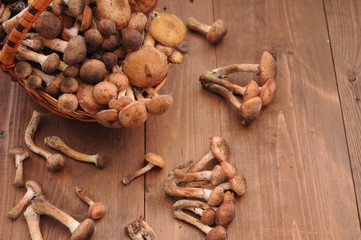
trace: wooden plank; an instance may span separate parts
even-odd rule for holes
[[[24,195],[25,189],[16,190],[12,185],[14,170],[14,163],[7,158],[8,149],[14,145],[21,145],[25,146],[23,141],[24,131],[34,108],[45,113],[35,137],[35,142],[44,148],[43,140],[46,136],[57,135],[75,149],[85,153],[94,154],[98,152],[104,153],[109,159],[109,163],[105,169],[99,170],[92,164],[84,164],[67,158],[65,167],[62,172],[53,174],[47,171],[45,167],[45,160],[33,154],[25,164],[25,178],[36,180],[42,183],[46,197],[56,206],[67,212],[80,222],[87,217],[87,206],[76,197],[75,186],[81,186],[85,192],[96,201],[103,201],[107,207],[107,212],[103,219],[96,222],[96,229],[93,239],[125,239],[126,235],[123,229],[126,224],[144,214],[144,177],[140,179],[127,188],[120,182],[122,177],[126,174],[137,169],[141,166],[144,149],[144,127],[133,129],[107,129],[95,123],[83,123],[78,121],[65,119],[49,113],[35,104],[20,86],[6,81],[2,78],[0,82],[2,91],[1,104],[4,114],[1,120],[1,130],[5,132],[4,137],[1,138],[2,145],[1,159],[2,165],[1,170],[2,186],[3,190],[1,212],[3,216]],[[24,217],[21,216],[13,222],[5,217],[1,218],[1,239],[30,239]],[[58,222],[44,215],[41,219],[41,227],[44,239],[66,239],[70,236],[70,232]]]
[[[271,50],[278,58],[279,75],[277,79],[278,88],[273,104],[262,111],[259,118],[247,129],[240,126],[236,111],[230,110],[227,104],[222,105],[221,118],[223,136],[229,140],[233,155],[232,159],[247,178],[249,185],[249,190],[246,196],[238,202],[236,219],[228,229],[228,239],[239,239],[240,232],[244,239],[360,239],[360,233],[356,202],[336,82],[333,72],[332,58],[328,40],[327,27],[323,12],[323,4],[321,0],[287,1],[227,0],[214,2],[215,18],[222,18],[229,25],[229,33],[225,40],[217,48],[217,66],[240,62],[257,62],[263,50]],[[251,74],[235,75],[248,81],[256,76]]]
[[[361,35],[359,30],[361,27],[361,2],[347,0],[345,1],[324,1],[329,30],[330,42],[332,50],[341,104],[347,140],[353,175],[359,210],[361,205],[361,168],[360,164],[361,152],[361,144],[360,140],[361,130],[360,124],[361,120],[361,109],[360,105],[361,93],[361,58],[360,39]]]
[[[166,195],[162,189],[162,184],[166,180],[168,172],[184,162],[201,158],[209,149],[208,139],[211,135],[220,135],[219,99],[215,99],[213,95],[202,90],[198,81],[199,75],[215,65],[215,48],[206,42],[204,38],[194,33],[188,33],[186,38],[190,41],[190,52],[186,55],[184,64],[172,66],[170,70],[170,79],[160,92],[174,95],[174,104],[172,109],[163,115],[154,117],[148,120],[146,127],[146,152],[152,151],[164,157],[167,162],[166,166],[162,171],[156,170],[149,173],[146,177],[146,219],[154,228],[160,239],[202,239],[204,235],[198,230],[187,224],[181,224],[172,217],[172,204],[177,200]],[[197,1],[180,1],[164,0],[160,2],[159,9],[176,15],[185,20],[194,15],[202,21],[209,22],[213,20],[212,1],[207,0]]]

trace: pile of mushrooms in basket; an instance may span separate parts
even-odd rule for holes
[[[60,110],[65,113],[80,111],[95,115],[99,123],[109,128],[130,127],[136,127],[141,125],[148,119],[148,114],[159,115],[167,111],[173,104],[173,99],[171,95],[160,95],[156,92],[166,80],[170,63],[183,63],[183,52],[175,50],[183,41],[186,32],[186,28],[182,21],[175,15],[155,11],[158,1],[135,1],[121,0],[54,0],[46,10],[41,14],[25,37],[17,51],[14,72],[19,78],[24,79],[26,86],[39,91],[43,91],[54,98]],[[2,4],[0,9],[3,38],[10,33],[21,16],[29,7],[20,1],[15,3],[6,5]],[[13,10],[16,3],[17,9]]]

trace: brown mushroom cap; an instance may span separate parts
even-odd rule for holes
[[[123,71],[127,76],[131,84],[135,86],[142,87],[148,87],[153,86],[161,82],[166,75],[168,71],[168,65],[166,56],[157,50],[152,46],[145,46],[140,49],[129,54],[128,54],[123,62]]]
[[[47,59],[45,61],[42,66],[42,71],[49,74],[55,72],[58,68],[60,64],[60,56],[55,53],[51,53],[53,54],[48,55]]]
[[[104,105],[108,104],[111,99],[115,99],[117,96],[117,88],[113,83],[105,81],[102,81],[94,86],[93,93],[95,101],[100,104]]]
[[[100,18],[113,20],[115,23],[117,27],[117,29],[120,29],[126,25],[130,18],[131,12],[130,6],[128,2],[128,0],[96,0],[97,10],[97,12]]]
[[[213,170],[211,176],[210,181],[211,179],[211,184],[214,186],[216,186],[226,181],[227,180],[227,176],[225,172],[221,166],[220,165],[216,165]]]
[[[89,207],[88,212],[88,216],[92,219],[99,219],[103,217],[106,211],[104,203],[100,202],[95,202]]]
[[[230,179],[231,179],[235,176],[237,172],[237,168],[232,164],[230,162],[224,161],[220,163],[221,168],[222,168],[228,177]]]
[[[148,14],[152,12],[156,7],[159,1],[160,0],[131,0],[129,1],[131,8],[132,12],[141,12],[145,14]]]
[[[124,90],[128,87],[129,83],[127,76],[122,72],[114,72],[107,77],[106,81],[113,83],[116,87],[117,86],[118,91],[122,91]]]
[[[219,19],[212,24],[210,29],[207,34],[207,38],[211,43],[215,44],[221,41],[227,33],[227,30],[223,20]]]
[[[212,192],[209,198],[207,203],[210,207],[214,207],[219,205],[223,202],[224,196],[224,190],[221,186],[217,186]]]
[[[81,26],[79,30],[81,31],[79,32],[84,32],[89,29],[92,23],[92,18],[93,16],[91,8],[87,5],[85,5],[82,15],[82,19]]]
[[[227,237],[227,233],[225,228],[221,226],[216,226],[207,234],[205,239],[208,240],[225,240]]]
[[[202,215],[200,219],[200,221],[204,224],[209,226],[214,224],[215,222],[215,210],[211,208],[208,208],[204,210]]]
[[[90,219],[85,219],[84,221],[80,223],[80,224],[72,234],[70,238],[70,240],[81,240],[90,238],[93,235],[95,227],[94,221]]]
[[[226,192],[224,197],[225,199],[223,203],[218,207],[215,213],[215,221],[216,225],[218,225],[222,226],[226,228],[233,220],[235,216],[236,211],[234,203],[234,198],[231,192]]]
[[[147,111],[151,114],[154,115],[160,115],[164,113],[169,109],[170,109],[173,104],[173,98],[171,95],[165,94],[163,95],[159,95],[154,97],[149,101],[146,102]]]
[[[137,101],[128,105],[119,112],[119,119],[122,126],[129,127],[129,128],[133,127],[137,127],[143,125],[146,120],[147,120],[148,116],[146,108],[144,103]]]
[[[68,77],[72,77],[73,78],[77,77],[79,73],[79,69],[78,67],[74,65],[71,65],[67,67],[66,68],[63,72],[64,76]]]
[[[111,37],[105,38],[104,37],[102,44],[101,42],[101,47],[102,49],[107,51],[111,51],[118,47],[120,44],[120,38],[118,34],[114,35],[109,36]]]
[[[106,127],[111,128],[120,128],[121,126],[118,115],[120,115],[119,114],[118,110],[114,109],[106,109],[101,111],[96,114],[97,122]]]
[[[48,170],[52,172],[57,172],[63,169],[63,168],[65,164],[65,159],[63,155],[56,153],[58,154],[53,154],[47,159],[46,164]]]
[[[145,154],[144,159],[148,162],[160,168],[163,168],[165,166],[165,162],[163,158],[157,154],[150,152],[149,152]]]
[[[26,180],[25,187],[28,189],[32,189],[33,192],[35,192],[36,196],[42,195],[43,193],[43,188],[41,184],[41,183],[38,182],[33,180],[28,180],[27,182]]]
[[[260,93],[258,84],[253,80],[246,85],[242,100],[245,101],[249,100],[250,99],[259,95],[259,93]]]
[[[168,59],[171,63],[178,64],[182,64],[184,61],[184,56],[181,52],[177,51],[173,51],[171,55],[168,58]]]
[[[129,21],[127,26],[128,28],[136,30],[140,32],[141,33],[143,32],[147,24],[147,17],[144,13],[140,12],[135,12],[133,13],[132,13]]]
[[[102,61],[95,59],[90,59],[83,63],[80,69],[79,75],[80,75],[81,80],[87,83],[95,84],[99,82],[103,79],[107,72],[105,65]]]
[[[32,67],[31,66],[28,62],[22,61],[18,61],[20,62],[17,62],[14,68],[14,73],[20,78],[26,78],[30,75],[32,71]]]
[[[128,96],[122,96],[117,99],[113,99],[109,101],[108,106],[109,108],[118,110],[119,112],[134,101]]]
[[[64,54],[64,62],[69,65],[73,65],[81,62],[85,59],[87,51],[85,39],[82,36],[78,35],[73,37],[69,40],[69,41],[65,49]]]
[[[264,85],[262,86],[260,94],[260,97],[262,101],[262,107],[265,107],[269,105],[272,101],[274,94],[274,93],[276,89],[276,83],[274,79],[272,78],[268,78],[268,79]]]
[[[129,50],[134,51],[138,49],[142,46],[143,42],[143,38],[141,33],[139,31],[132,29],[128,28],[124,28],[121,30],[122,40],[122,41],[124,48]]]
[[[59,88],[60,86],[60,91],[64,93],[73,93],[77,91],[79,85],[78,80],[72,77],[68,77],[61,81]]]
[[[106,68],[110,70],[111,69],[116,65],[117,65],[118,61],[117,56],[112,52],[104,52],[101,56],[100,60],[105,64]]]
[[[241,115],[243,118],[241,122],[242,125],[247,125],[254,121],[258,116],[261,110],[262,106],[262,101],[260,97],[255,97],[253,98],[248,100],[242,103],[240,110]]]
[[[265,51],[265,53],[264,51],[260,60],[259,66],[260,80],[262,87],[266,82],[269,77],[270,78],[276,79],[276,78],[278,71],[275,60],[271,54],[269,52]]]
[[[40,35],[45,38],[49,39],[53,39],[57,37],[61,32],[63,28],[62,22],[61,21],[59,17],[58,17],[53,13],[48,11],[44,11],[38,18],[33,25],[33,27],[39,35]]]
[[[180,44],[183,40],[185,36],[186,32],[186,28],[182,20],[176,16],[172,14],[166,13],[158,13],[156,17],[152,20],[149,28],[149,32],[154,39],[164,45],[170,47],[174,47]]]
[[[68,0],[68,11],[71,16],[76,17],[77,17],[82,14],[83,11],[85,6],[85,0]]]
[[[84,38],[86,43],[88,52],[93,51],[102,43],[103,39],[103,38],[101,34],[98,29],[94,28],[92,28],[88,30],[84,33]]]
[[[214,136],[210,138],[210,146],[212,153],[217,159],[219,162],[228,161],[229,161],[230,155],[230,150],[226,141],[223,137],[218,136]]]
[[[78,100],[76,96],[76,95],[68,93],[63,93],[58,99],[58,105],[61,110],[66,113],[74,112],[78,107]]]
[[[54,0],[53,2],[52,11],[55,15],[59,16],[63,11],[64,7],[64,1],[62,0]]]
[[[39,89],[43,88],[43,81],[39,76],[31,75],[27,78],[26,82],[25,82],[27,87],[34,89]]]
[[[97,26],[99,31],[104,38],[107,38],[114,34],[115,34],[116,30],[116,26],[115,22],[109,19],[101,19],[98,23],[98,25]]]
[[[29,154],[29,152],[27,150],[20,146],[16,146],[9,150],[9,152],[8,152],[10,156],[14,157],[16,155],[23,155],[24,157],[25,158],[23,159],[28,158]]]
[[[80,106],[83,109],[87,112],[91,114],[95,114],[104,109],[105,109],[105,106],[98,104],[95,100],[93,94],[93,90],[94,86],[89,84],[81,83],[83,84],[79,84],[78,90],[76,95]]]
[[[231,188],[238,196],[242,196],[246,193],[247,187],[247,183],[245,177],[237,174],[233,177],[235,178],[230,179],[229,182],[231,186]]]

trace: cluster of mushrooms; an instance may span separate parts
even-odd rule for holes
[[[26,192],[23,197],[8,213],[8,217],[14,220],[18,218],[18,217],[25,208],[23,213],[29,229],[30,236],[32,240],[41,240],[43,239],[40,227],[40,215],[46,215],[57,220],[68,228],[71,233],[70,240],[80,240],[87,239],[93,235],[95,227],[94,220],[100,219],[105,214],[105,205],[101,202],[94,202],[82,192],[81,188],[76,187],[77,194],[80,199],[90,205],[88,212],[89,217],[80,222],[64,211],[53,205],[44,195],[43,186],[38,182],[33,180],[29,180],[25,182]]]
[[[262,108],[268,106],[271,102],[274,96],[274,93],[276,89],[276,83],[275,81],[278,71],[275,60],[269,52],[264,51],[258,64],[233,64],[208,71],[201,75],[199,80],[204,88],[222,96],[226,99],[239,111],[242,118],[241,124],[245,126],[254,121],[258,116]],[[233,83],[228,80],[228,75],[237,72],[253,72],[259,74],[261,88],[254,79],[248,83],[245,87],[240,86]],[[242,95],[242,101],[241,101],[234,95]]]
[[[242,196],[246,193],[247,185],[245,178],[237,173],[237,169],[230,161],[230,151],[225,139],[219,136],[214,136],[210,138],[210,151],[202,158],[196,162],[183,165],[172,171],[163,186],[163,190],[170,196],[180,198],[184,198],[177,201],[173,206],[173,213],[174,217],[193,225],[206,234],[206,240],[222,240],[226,239],[226,229],[233,220],[235,216],[235,199],[232,191],[239,196]],[[214,166],[213,170],[205,170],[215,158],[219,164]],[[200,220],[184,212],[189,211],[200,216]]]
[[[95,115],[99,123],[109,128],[130,127],[136,127],[141,125],[148,119],[148,114],[159,115],[167,111],[173,104],[173,99],[171,95],[159,95],[155,89],[162,81],[166,81],[170,63],[182,63],[187,50],[182,45],[186,32],[186,28],[183,22],[176,16],[172,14],[155,12],[158,0],[111,0],[54,0],[35,22],[18,49],[14,71],[19,78],[24,79],[27,86],[34,89],[40,89],[57,99],[58,108],[65,113],[71,113],[75,111],[82,110],[91,115]],[[1,17],[2,31],[9,34],[21,16],[29,8],[21,1],[23,8],[16,14],[11,14],[8,19]]]

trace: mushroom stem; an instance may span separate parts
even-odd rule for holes
[[[44,142],[45,144],[50,147],[61,152],[67,156],[75,160],[84,162],[93,163],[99,168],[104,168],[106,165],[106,158],[101,154],[90,155],[78,152],[69,147],[62,139],[56,136],[45,137]]]
[[[215,158],[212,152],[213,151],[209,151],[206,155],[204,155],[201,159],[194,163],[190,169],[189,168],[188,172],[198,172],[204,169],[205,165],[209,162]]]
[[[26,129],[25,134],[25,142],[28,148],[33,152],[39,155],[40,155],[46,159],[48,170],[55,172],[60,171],[64,166],[65,160],[63,156],[59,154],[53,154],[41,148],[34,143],[33,138],[34,135],[37,129],[41,116],[40,112],[34,111],[31,119]]]
[[[144,221],[141,217],[133,222],[126,225],[125,230],[132,239],[139,240],[147,239],[148,240],[158,240],[158,238],[155,232],[146,221]]]
[[[223,21],[224,20],[219,19],[214,22],[211,26],[204,24],[193,18],[189,18],[186,24],[187,28],[194,31],[198,32],[205,36],[209,42],[215,44],[219,42],[224,38],[227,33],[227,29]]]
[[[207,34],[211,28],[211,26],[206,24],[201,23],[201,22],[196,19],[192,17],[188,19],[186,24],[189,29],[195,31],[199,32],[200,33],[205,36],[207,36]]]
[[[155,165],[151,164],[153,163],[148,163],[146,166],[133,173],[126,175],[122,180],[123,183],[127,185],[136,178],[144,174],[153,168]]]
[[[23,167],[23,160],[27,159],[29,155],[27,150],[26,150],[21,147],[13,147],[9,152],[9,154],[11,157],[12,155],[15,160],[15,164],[16,170],[15,175],[14,186],[17,187],[22,187],[24,186]]]
[[[233,106],[239,110],[241,106],[241,103],[229,90],[222,86],[200,79],[202,86],[208,90],[215,93],[220,95],[229,101]]]
[[[228,75],[232,73],[241,72],[251,72],[258,73],[259,71],[259,64],[232,64],[226,66],[217,68],[212,70],[210,73],[211,74],[216,77],[220,77],[224,75]]]
[[[202,231],[203,233],[208,234],[212,229],[212,228],[204,224],[199,220],[185,213],[181,210],[174,210],[173,213],[174,217],[178,219],[186,222],[192,225],[193,225]]]
[[[3,28],[8,35],[15,26],[18,21],[24,13],[26,10],[27,12],[28,7],[27,7],[24,9],[16,15],[6,21],[2,23]]]
[[[75,187],[77,195],[82,201],[83,201],[90,206],[94,204],[94,201],[87,196],[82,192],[82,188],[81,188],[77,186]]]
[[[40,77],[45,83],[47,87],[53,82],[56,77],[56,76],[51,75],[47,74],[40,70],[35,68],[32,68],[32,75],[34,75]]]
[[[218,165],[216,165],[212,171],[189,172],[184,172],[180,170],[175,170],[172,177],[172,180],[177,183],[185,183],[193,181],[205,181],[209,182],[210,181],[213,186],[216,186],[225,181],[226,181],[227,177],[227,176],[224,170]]]
[[[26,220],[29,230],[30,236],[32,240],[43,240],[43,238],[40,229],[40,217],[34,210],[31,206],[28,206],[26,210],[24,212],[24,216]]]
[[[244,95],[246,88],[232,83],[228,81],[217,77],[211,74],[211,72],[207,72],[200,77],[200,81],[211,82],[222,86],[226,88],[234,93],[241,95]]]

